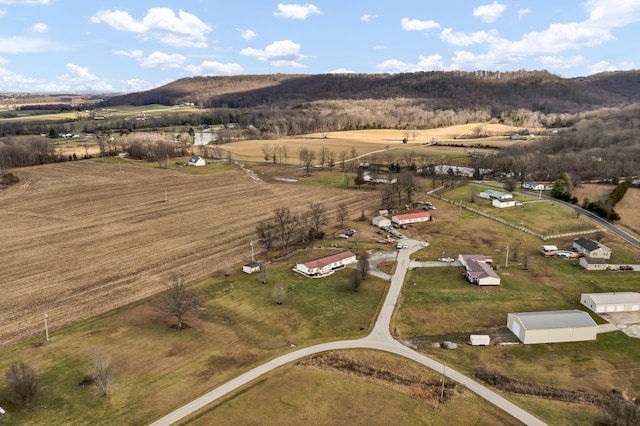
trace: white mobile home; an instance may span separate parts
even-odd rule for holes
[[[398,215],[392,217],[392,222],[398,225],[402,225],[421,222],[430,221],[431,217],[430,213],[425,211],[425,212],[410,213],[406,214]]]
[[[529,312],[513,313],[509,313],[507,317],[507,326],[518,338],[523,344],[552,343],[596,340],[597,325],[588,313],[580,310],[567,310],[563,311]]]
[[[348,250],[335,253],[319,258],[296,264],[296,266],[294,270],[308,276],[324,276],[333,273],[335,270],[356,262],[356,255]]]
[[[640,312],[640,293],[636,292],[610,292],[608,293],[590,293],[582,294],[581,297],[580,303],[592,311],[598,313],[627,312]]]

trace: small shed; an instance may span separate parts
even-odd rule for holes
[[[372,224],[379,227],[387,227],[391,226],[391,220],[386,217],[382,216],[377,216],[372,219]]]
[[[609,292],[607,293],[590,293],[582,294],[581,297],[580,303],[592,311],[598,313],[625,312],[640,312],[640,293],[636,292]]]
[[[489,346],[490,344],[490,340],[491,340],[489,335],[470,335],[470,341],[469,343],[473,346]]]
[[[597,332],[597,325],[588,313],[580,310],[565,310],[561,311],[526,312],[514,313],[508,313],[507,320],[507,326],[518,338],[524,344],[570,342],[595,340]]]
[[[492,202],[492,206],[498,208],[503,208],[514,207],[516,202],[514,201],[516,200],[507,200],[493,199]]]
[[[247,273],[248,274],[252,274],[260,271],[260,264],[256,262],[250,262],[250,263],[243,265],[243,272]]]

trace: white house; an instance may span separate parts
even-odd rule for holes
[[[636,312],[640,311],[640,293],[634,292],[612,292],[608,293],[590,293],[582,294],[581,297],[580,303],[594,312],[599,313],[622,312]]]
[[[201,156],[195,155],[191,157],[188,163],[188,165],[193,166],[205,166],[206,164],[206,162]]]
[[[589,256],[584,256],[579,258],[579,264],[585,269],[590,271],[599,270],[606,270],[607,266],[608,266],[606,260],[601,258],[593,258]]]
[[[356,255],[348,250],[335,253],[319,258],[296,264],[296,266],[294,270],[308,276],[324,276],[333,273],[335,270],[356,262]]]
[[[482,255],[469,255],[459,254],[458,259],[465,269],[465,276],[470,283],[482,286],[495,286],[500,285],[501,279],[493,270],[491,265],[492,259]]]
[[[531,182],[526,182],[522,185],[524,189],[528,189],[536,191],[542,191],[546,189],[545,185],[541,183]]]
[[[530,312],[512,313],[508,313],[507,320],[507,326],[518,338],[523,344],[571,342],[596,340],[597,329],[597,325],[588,313],[580,310],[566,310],[562,311]]]
[[[398,225],[402,225],[421,222],[429,221],[431,220],[431,216],[429,212],[424,211],[424,212],[411,213],[399,215],[392,216],[392,222]]]
[[[514,207],[516,202],[514,201],[516,200],[505,200],[505,201],[497,199],[493,199],[492,202],[492,206],[498,208],[503,208]]]
[[[499,191],[488,189],[490,190],[486,190],[479,194],[481,198],[490,199],[496,199],[502,201],[506,201],[513,200],[513,194],[507,191]]]
[[[260,270],[260,264],[256,262],[250,262],[250,263],[243,265],[243,272],[250,274],[261,271]]]
[[[582,237],[574,240],[573,243],[573,248],[577,251],[585,256],[588,256],[592,258],[609,259],[613,250],[597,242],[587,238]]]
[[[372,219],[372,224],[379,227],[386,227],[391,226],[391,220],[386,217],[382,216],[377,216]]]

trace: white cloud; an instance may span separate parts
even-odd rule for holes
[[[328,74],[353,74],[354,72],[345,68],[340,68],[328,72]]]
[[[44,5],[51,4],[53,0],[0,0],[0,4],[7,4],[28,5],[40,5],[40,4]]]
[[[204,61],[199,65],[190,65],[185,67],[184,69],[191,72],[195,75],[235,75],[243,73],[243,68],[239,64],[229,63],[224,64],[219,62],[213,61]]]
[[[32,31],[40,33],[44,33],[47,32],[48,28],[46,24],[44,23],[35,23],[31,28]]]
[[[8,13],[7,10],[0,10],[0,16],[2,16]]]
[[[447,70],[442,61],[442,56],[438,54],[436,54],[429,56],[419,56],[419,60],[417,64],[408,64],[396,59],[387,60],[377,65],[377,69],[381,72],[386,73],[397,73],[426,71],[443,70]]]
[[[0,56],[0,64],[5,64],[9,62],[5,59],[6,58]]]
[[[138,33],[155,38],[168,45],[176,47],[190,47],[203,48],[207,47],[206,34],[210,32],[212,28],[200,20],[196,15],[179,10],[177,17],[172,9],[156,7],[149,9],[141,21],[137,21],[125,11],[117,10],[113,11],[109,10],[100,11],[91,18],[91,22],[96,23],[104,22],[116,30]]]
[[[376,50],[382,50],[387,49],[387,46],[385,45],[375,45],[374,48]]]
[[[143,51],[141,50],[136,50],[128,51],[118,50],[113,52],[117,55],[118,55],[136,59],[142,57],[143,55]]]
[[[432,20],[422,21],[415,19],[402,18],[401,23],[402,29],[406,31],[422,31],[435,28],[440,28],[440,24]]]
[[[95,75],[90,73],[87,67],[83,67],[70,63],[66,64],[67,74],[62,75],[52,82],[45,83],[43,87],[45,91],[50,92],[60,91],[77,93],[88,92],[108,93],[114,91],[111,85],[103,81]]]
[[[468,46],[474,44],[490,43],[500,39],[495,30],[486,31],[482,31],[471,33],[456,32],[454,33],[451,28],[445,28],[440,34],[439,36],[442,41],[454,46]]]
[[[495,22],[502,14],[506,10],[506,6],[495,1],[491,4],[475,7],[473,10],[473,16],[480,17],[484,22],[489,23]]]
[[[518,9],[518,18],[521,19],[522,19],[527,15],[531,13],[531,9],[530,11],[528,8]]]
[[[243,39],[248,40],[255,38],[257,35],[255,32],[249,29],[247,29],[241,31],[241,35]]]
[[[149,68],[159,68],[163,69],[170,68],[180,68],[185,61],[186,57],[182,55],[178,54],[167,54],[159,51],[155,51],[145,58],[140,58],[139,62],[142,67]]]
[[[241,54],[247,56],[253,56],[262,61],[267,61],[278,67],[289,67],[300,68],[305,67],[297,62],[306,57],[300,53],[300,44],[292,42],[291,40],[283,40],[281,41],[277,41],[269,45],[264,49],[245,48],[240,51]]]
[[[19,54],[26,53],[49,52],[55,50],[60,50],[59,46],[47,40],[29,38],[21,36],[15,36],[6,38],[0,37],[0,53],[6,53]]]
[[[370,22],[374,19],[377,18],[377,15],[375,15],[365,14],[361,16],[360,20],[366,22]]]
[[[545,68],[550,69],[565,69],[570,68],[584,64],[586,62],[586,58],[580,55],[568,57],[558,56],[543,56],[537,58],[542,64]]]
[[[123,91],[128,93],[135,92],[145,91],[154,88],[154,85],[147,81],[142,79],[129,79],[122,82],[124,87],[122,87]]]
[[[595,74],[603,72],[611,72],[616,71],[619,69],[617,68],[606,61],[601,61],[595,64],[594,64],[589,67],[591,74]]]
[[[315,14],[321,14],[320,9],[316,6],[312,4],[298,5],[300,4],[278,4],[277,6],[278,12],[274,12],[274,16],[278,16],[287,19],[298,19],[303,20],[307,19],[310,15]]]
[[[609,27],[621,27],[640,20],[640,2],[633,0],[590,0],[583,4],[589,14],[589,18],[587,22],[600,26]]]

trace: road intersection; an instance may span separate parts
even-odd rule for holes
[[[329,342],[299,349],[271,360],[229,381],[159,419],[150,426],[169,426],[179,421],[261,376],[273,370],[305,357],[323,352],[348,349],[370,349],[392,353],[412,360],[442,374],[447,378],[464,386],[486,400],[527,425],[546,425],[542,421],[478,382],[435,360],[423,355],[404,345],[394,338],[390,331],[391,319],[400,296],[407,272],[411,265],[411,254],[424,247],[424,241],[408,240],[409,248],[398,250],[396,258],[397,263],[396,272],[391,276],[389,290],[371,333],[365,337],[358,339]]]

